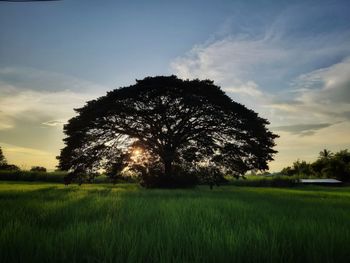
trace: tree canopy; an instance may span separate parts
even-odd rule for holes
[[[76,109],[77,115],[68,121],[64,128],[66,136],[64,140],[66,146],[62,149],[59,158],[59,169],[71,171],[75,174],[88,173],[93,174],[102,169],[117,173],[128,167],[133,169],[144,176],[150,175],[158,177],[160,184],[166,185],[179,170],[183,173],[194,171],[200,167],[206,166],[215,167],[223,174],[241,175],[250,170],[268,170],[268,163],[276,152],[273,148],[275,146],[274,139],[278,136],[270,132],[266,127],[269,123],[266,119],[259,117],[257,113],[234,101],[210,80],[183,80],[173,76],[158,76],[137,80],[136,84],[111,91],[104,96],[94,100],[88,101],[84,107]],[[154,172],[157,167],[158,174]]]

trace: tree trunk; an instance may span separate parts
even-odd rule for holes
[[[170,158],[166,158],[165,160],[164,158],[164,175],[167,179],[168,178],[171,176],[172,168],[172,160]]]
[[[167,187],[171,187],[172,185],[172,181],[173,163],[175,154],[173,150],[168,147],[165,151],[161,158],[163,162],[164,166],[164,173],[162,176],[161,180],[163,185]]]

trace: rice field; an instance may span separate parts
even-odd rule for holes
[[[192,262],[350,262],[350,187],[338,187],[334,188],[310,186],[305,187],[281,188],[223,186],[212,190],[203,186],[194,189],[174,190],[143,189],[135,184],[66,186],[57,183],[19,182],[0,182],[0,262]]]

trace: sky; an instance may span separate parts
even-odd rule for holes
[[[270,171],[277,171],[299,159],[309,161],[315,160],[321,150],[325,148],[336,151],[350,147],[350,1],[270,1],[266,0],[246,1],[166,1],[62,0],[46,2],[0,2],[0,145],[9,163],[13,163],[25,169],[38,164],[54,170],[57,164],[56,157],[63,146],[63,124],[75,114],[73,109],[83,106],[85,102],[103,95],[108,91],[120,87],[134,84],[135,80],[150,76],[174,74],[181,78],[211,79],[225,91],[233,100],[242,103],[270,121],[269,128],[281,136],[276,140],[278,153],[270,164]]]

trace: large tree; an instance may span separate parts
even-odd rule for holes
[[[273,148],[276,135],[270,132],[266,126],[270,123],[265,119],[259,117],[257,113],[234,101],[210,80],[182,80],[174,76],[158,76],[137,80],[135,85],[116,89],[97,99],[90,101],[83,107],[75,110],[79,114],[70,120],[64,127],[66,147],[62,149],[59,158],[59,168],[65,170],[76,171],[76,173],[93,173],[102,168],[110,167],[114,165],[120,170],[131,164],[135,159],[139,160],[138,167],[151,166],[157,164],[162,170],[161,176],[166,180],[171,177],[175,166],[190,170],[196,167],[206,165],[218,167],[222,173],[237,175],[243,174],[249,170],[268,170],[268,163],[276,152]]]

